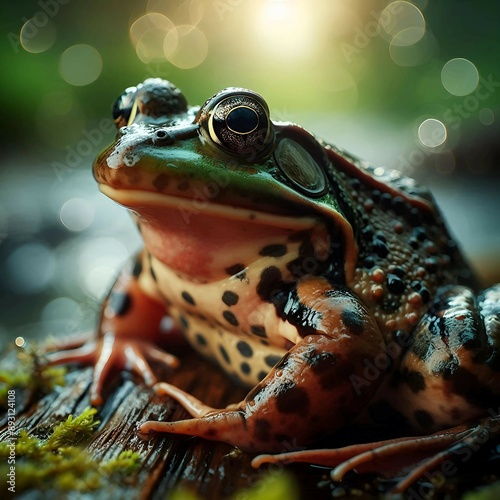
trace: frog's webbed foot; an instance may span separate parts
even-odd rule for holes
[[[93,381],[90,390],[90,399],[92,404],[96,406],[102,404],[102,391],[104,383],[108,380],[110,372],[115,369],[132,371],[141,377],[146,385],[151,386],[158,381],[150,366],[150,361],[154,361],[163,365],[168,368],[175,368],[180,364],[177,358],[157,348],[147,341],[116,337],[113,333],[109,332],[100,337],[88,340],[82,344],[72,340],[65,343],[66,350],[46,353],[47,365],[54,365],[72,363],[78,363],[86,365],[94,365]]]
[[[333,467],[330,476],[333,481],[340,481],[350,470],[360,473],[375,472],[387,477],[401,477],[389,493],[394,494],[405,492],[415,481],[434,470],[445,461],[460,457],[469,456],[473,451],[477,451],[489,440],[500,435],[500,416],[485,418],[471,425],[463,425],[427,436],[409,437],[349,446],[343,448],[310,450],[271,455],[259,455],[253,459],[252,464],[256,468],[267,463],[283,463],[302,462]]]

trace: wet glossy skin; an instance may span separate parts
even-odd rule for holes
[[[178,361],[157,346],[168,347],[169,335],[182,332],[195,349],[218,364],[231,377],[252,388],[243,402],[216,411],[166,383],[158,384],[157,391],[177,398],[195,418],[179,422],[147,422],[140,430],[189,434],[226,442],[253,452],[280,452],[288,442],[301,447],[328,434],[355,418],[405,422],[417,432],[429,433],[482,416],[500,401],[498,341],[499,336],[500,287],[493,287],[476,297],[470,289],[474,279],[445,227],[428,192],[398,174],[376,169],[321,141],[294,124],[271,122],[266,103],[255,93],[242,89],[225,89],[200,107],[188,107],[184,96],[170,83],[154,78],[126,91],[115,105],[115,117],[119,131],[116,141],[97,158],[93,172],[102,192],[133,211],[146,249],[125,269],[104,305],[99,336],[74,351],[51,354],[51,362],[83,361],[96,364],[91,402],[100,404],[103,381],[112,367],[130,367],[150,385],[157,380],[148,365],[148,358],[176,367]]]

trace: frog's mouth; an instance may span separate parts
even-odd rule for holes
[[[235,206],[218,203],[214,201],[202,202],[169,194],[127,189],[116,189],[104,184],[100,184],[100,190],[110,198],[134,212],[140,221],[142,235],[146,246],[152,255],[169,267],[189,276],[195,276],[201,279],[215,279],[214,270],[220,271],[234,264],[254,262],[258,258],[263,247],[277,243],[292,241],[294,235],[315,234],[315,240],[318,246],[322,246],[321,253],[325,254],[325,238],[331,238],[325,224],[318,216],[307,215],[301,216],[276,214]],[[343,236],[339,233],[337,240]]]

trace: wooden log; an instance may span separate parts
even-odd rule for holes
[[[134,377],[124,373],[114,377],[105,391],[105,401],[97,415],[100,424],[84,447],[97,462],[116,458],[124,449],[138,452],[141,458],[139,467],[120,484],[111,483],[99,491],[99,497],[122,498],[165,498],[180,488],[190,490],[200,498],[215,499],[231,497],[239,491],[250,487],[266,477],[266,469],[253,469],[250,464],[253,455],[238,450],[227,444],[182,436],[163,435],[154,437],[148,441],[141,439],[136,432],[137,424],[146,420],[177,420],[189,417],[185,410],[171,398],[158,396]],[[31,401],[27,392],[16,391],[16,430],[25,429],[31,436],[48,437],[55,425],[65,420],[69,414],[80,415],[89,405],[89,391],[92,374],[91,367],[72,367],[67,373],[65,386],[56,386],[50,393]],[[220,370],[193,352],[182,355],[182,367],[166,374],[154,367],[159,380],[166,380],[187,391],[214,407],[223,407],[244,397],[246,390],[233,384]],[[329,471],[302,465],[293,467],[301,497],[330,498],[330,488],[319,489],[316,483]],[[6,414],[0,414],[0,441],[7,440]],[[48,497],[41,494],[40,498],[64,496],[47,483]],[[273,466],[274,473],[283,470],[284,466]],[[4,358],[2,368],[11,365]]]

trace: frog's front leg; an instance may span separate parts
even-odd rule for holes
[[[141,253],[123,269],[103,305],[98,335],[85,335],[65,341],[59,341],[48,347],[49,352],[45,354],[48,365],[64,364],[73,362],[94,365],[93,381],[90,390],[90,400],[93,405],[101,405],[103,385],[107,380],[112,369],[126,369],[137,373],[148,386],[158,382],[148,362],[152,360],[169,367],[178,366],[178,359],[157,347],[166,343],[166,339],[180,335],[180,331],[166,312],[164,304],[159,300],[145,293],[144,289],[154,290],[154,283],[147,262],[147,253]]]
[[[310,278],[298,284],[283,309],[284,321],[288,321],[307,331],[300,342],[293,346],[241,403],[221,410],[215,410],[205,406],[194,398],[166,384],[160,384],[159,392],[171,394],[197,418],[174,422],[146,422],[140,426],[140,431],[144,436],[154,431],[193,435],[212,440],[224,441],[240,448],[250,451],[282,451],[286,442],[301,446],[332,432],[357,415],[374,394],[379,382],[360,387],[351,381],[361,377],[367,362],[373,362],[376,356],[385,351],[385,345],[377,325],[366,309],[352,293],[343,288],[335,288],[322,278]]]

